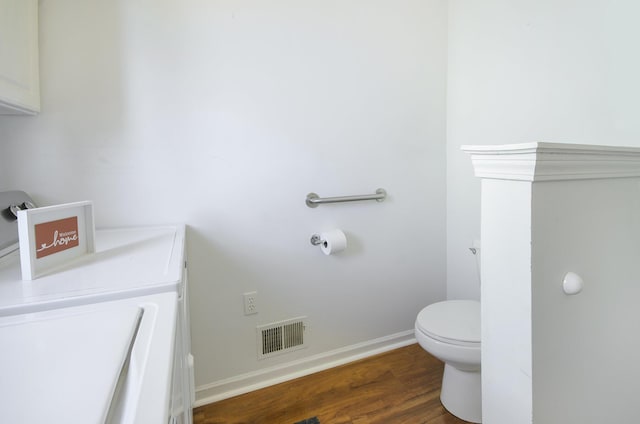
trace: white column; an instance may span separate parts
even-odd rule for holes
[[[464,150],[471,154],[476,176],[482,178],[481,234],[482,240],[482,337],[483,423],[488,424],[549,424],[618,422],[640,422],[636,400],[640,388],[640,306],[640,149],[543,143],[502,146],[464,146]],[[562,281],[567,272],[575,272],[584,279],[584,288],[579,294],[569,295],[563,291]]]

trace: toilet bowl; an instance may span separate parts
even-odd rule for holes
[[[472,300],[451,300],[431,304],[420,311],[417,317],[415,325],[415,337],[422,348],[445,363],[440,399],[444,407],[451,413],[461,419],[474,423],[481,423],[481,403],[480,302]]]

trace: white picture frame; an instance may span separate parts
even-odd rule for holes
[[[85,255],[95,253],[95,231],[93,211],[93,206],[91,201],[78,202],[18,211],[18,227],[22,280],[33,280],[53,269]]]

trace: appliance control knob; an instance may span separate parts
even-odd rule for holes
[[[36,208],[36,206],[33,202],[29,201],[25,201],[20,205],[13,204],[8,207],[5,211],[5,212],[9,218],[12,218],[17,219],[18,217],[18,211]]]
[[[17,219],[18,215],[18,211],[22,210],[21,206],[13,204],[9,206],[9,207],[7,210],[13,217]]]

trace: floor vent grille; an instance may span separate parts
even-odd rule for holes
[[[258,358],[261,359],[296,350],[306,347],[304,333],[306,329],[306,316],[259,326],[257,328]]]

